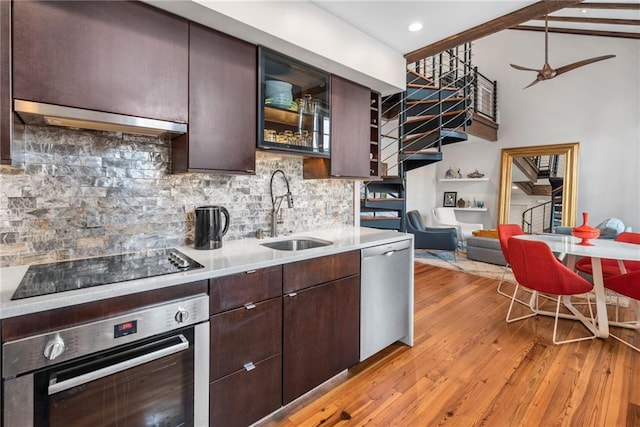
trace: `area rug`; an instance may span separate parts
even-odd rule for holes
[[[455,261],[453,252],[447,251],[436,251],[421,249],[415,249],[415,261],[417,262],[455,270],[479,276],[500,280],[505,267],[467,259],[465,253],[459,251],[456,255]],[[515,280],[511,271],[509,269],[505,275],[504,280],[515,283]]]

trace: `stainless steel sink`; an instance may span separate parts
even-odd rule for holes
[[[260,245],[276,250],[289,251],[295,251],[321,247],[333,244],[333,242],[319,239],[304,237],[297,237],[295,238],[290,238],[276,241],[261,243]]]

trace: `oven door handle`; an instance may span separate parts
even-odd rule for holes
[[[59,382],[52,381],[48,388],[48,395],[52,395],[65,390],[117,373],[167,356],[185,350],[189,348],[189,341],[181,334],[174,337],[180,339],[180,343],[169,346],[150,353],[144,354],[140,356],[93,371]]]

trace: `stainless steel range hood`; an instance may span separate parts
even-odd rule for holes
[[[161,136],[168,135],[173,136],[185,134],[187,130],[187,124],[102,112],[61,106],[14,99],[14,110],[26,124],[48,125],[82,129],[109,131],[151,136]]]

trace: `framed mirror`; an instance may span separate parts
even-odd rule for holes
[[[513,148],[504,148],[501,152],[501,167],[499,197],[498,224],[510,223],[510,210],[512,199],[512,188],[514,184],[514,161],[518,162],[522,158],[550,156],[562,156],[562,204],[561,225],[572,227],[576,225],[578,163],[579,143],[573,143],[533,146],[528,146]]]

